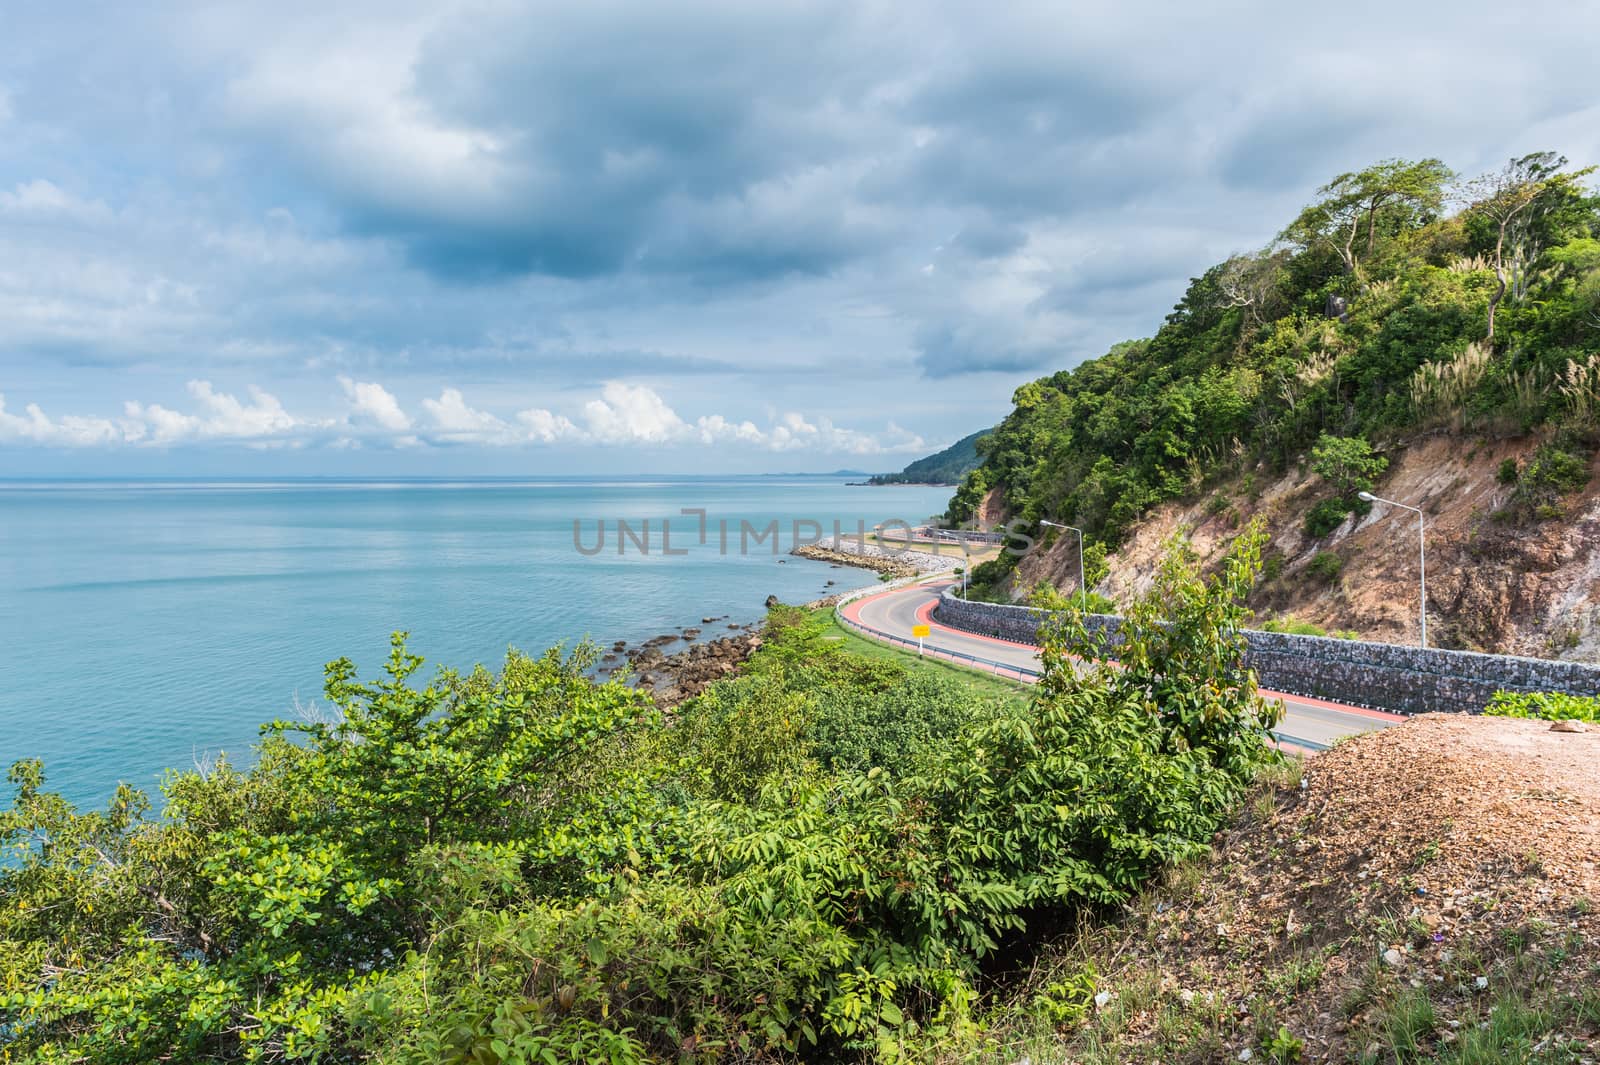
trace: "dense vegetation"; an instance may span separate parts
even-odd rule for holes
[[[1533,693],[1501,691],[1493,697],[1483,713],[1490,716],[1543,719],[1552,721],[1571,720],[1600,723],[1600,697],[1571,695],[1557,692],[1541,692]]]
[[[1031,698],[974,702],[964,687],[844,650],[813,615],[777,608],[750,667],[666,717],[638,690],[588,678],[591,651],[508,657],[502,670],[420,677],[422,663],[397,636],[383,677],[367,681],[344,659],[328,666],[325,718],[269,725],[248,771],[224,763],[168,777],[159,818],[144,795],[123,786],[105,810],[79,811],[50,790],[37,761],[13,766],[14,801],[0,818],[0,1060],[39,1062],[499,1062],[916,1059],[979,1039],[985,990],[1076,914],[1124,902],[1163,865],[1200,851],[1263,762],[1274,716],[1241,666],[1240,601],[1258,564],[1261,536],[1248,533],[1218,575],[1202,580],[1175,550],[1148,601],[1129,612],[1119,669],[1078,674],[1068,656],[1095,653],[1079,615],[1067,611],[1045,636],[1045,679]]]
[[[978,441],[992,430],[981,430],[962,439],[935,454],[913,461],[898,473],[877,474],[870,478],[868,483],[876,485],[901,484],[929,484],[950,485],[959,484],[965,476],[979,465]]]
[[[1209,479],[1265,463],[1280,469],[1310,453],[1328,482],[1329,497],[1308,520],[1308,532],[1323,536],[1361,505],[1355,495],[1383,472],[1383,455],[1415,434],[1443,429],[1505,435],[1539,431],[1546,441],[1535,460],[1502,474],[1518,486],[1518,516],[1534,520],[1559,514],[1558,497],[1587,481],[1586,459],[1600,435],[1600,202],[1584,184],[1590,171],[1569,171],[1559,156],[1542,152],[1513,161],[1496,173],[1460,185],[1439,161],[1389,161],[1334,179],[1264,252],[1231,257],[1196,279],[1153,338],[1121,343],[1100,358],[1020,387],[1013,411],[978,447],[984,463],[963,481],[946,517],[969,521],[986,492],[999,488],[1009,513],[1030,522],[1043,518],[1068,522],[1115,546],[1151,506],[1195,493]],[[1005,558],[977,576],[981,583],[1004,577]]]

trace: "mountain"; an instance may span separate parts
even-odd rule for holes
[[[1424,509],[1427,519],[1429,640],[1448,646],[1600,658],[1600,463],[1600,197],[1558,155],[1539,153],[1461,185],[1440,162],[1391,161],[1333,179],[1266,251],[1229,258],[1195,279],[1154,337],[1121,343],[1097,359],[1024,385],[951,502],[947,519],[1048,519],[1077,526],[1109,551],[1102,592],[1126,595],[1147,579],[1156,544],[1174,533],[1188,533],[1203,557],[1250,519],[1264,522],[1272,536],[1255,605],[1259,613],[1289,613],[1378,638],[1418,638],[1416,515],[1361,500],[1362,491]],[[980,594],[1020,595],[1039,580],[1076,583],[1076,552],[1068,537],[1020,562],[1009,555],[973,573]]]
[[[964,476],[979,465],[980,460],[977,448],[978,440],[993,430],[981,430],[960,440],[941,451],[910,463],[901,472],[875,475],[867,482],[874,485],[905,484],[959,484]]]

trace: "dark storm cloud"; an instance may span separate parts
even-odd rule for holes
[[[309,181],[325,183],[353,231],[394,238],[417,264],[442,277],[472,282],[521,273],[584,279],[631,270],[700,276],[718,283],[827,272],[863,254],[880,234],[839,210],[849,190],[831,168],[850,168],[867,147],[873,121],[859,99],[874,83],[865,55],[851,54],[866,40],[851,6],[625,7],[603,3],[552,8],[537,18],[503,12],[445,21],[423,36],[409,77],[419,122],[475,140],[458,163],[480,173],[442,191],[426,169],[374,179],[316,119],[304,126],[272,128]],[[245,77],[233,90],[244,114],[275,114],[271,83]]]

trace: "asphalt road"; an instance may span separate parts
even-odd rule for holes
[[[913,625],[928,624],[932,632],[923,641],[925,653],[947,656],[970,656],[990,662],[977,668],[1027,680],[1026,670],[1041,669],[1037,647],[970,633],[939,624],[930,614],[947,582],[930,582],[878,593],[846,604],[840,612],[870,635],[889,635],[914,643]],[[1281,744],[1310,751],[1322,750],[1341,737],[1386,727],[1405,720],[1401,716],[1304,697],[1262,690],[1262,696],[1282,702],[1287,712],[1277,731]]]

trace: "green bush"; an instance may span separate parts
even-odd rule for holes
[[[1289,616],[1271,619],[1262,624],[1261,631],[1294,635],[1324,637],[1347,640],[1359,640],[1359,636],[1355,631],[1343,630],[1329,631],[1318,625]]]
[[[1264,554],[1261,577],[1261,583],[1271,583],[1281,576],[1286,563],[1283,554],[1276,550]]]
[[[1519,468],[1515,459],[1508,457],[1500,463],[1496,477],[1498,483],[1502,485],[1515,485],[1519,479]]]
[[[1323,478],[1343,497],[1354,496],[1357,492],[1372,489],[1374,479],[1388,467],[1388,459],[1374,455],[1367,440],[1357,437],[1338,437],[1323,433],[1312,450],[1312,469]]]
[[[1324,537],[1340,526],[1353,508],[1345,499],[1336,497],[1319,501],[1307,514],[1304,525],[1306,533],[1315,538]]]
[[[1526,515],[1531,515],[1542,520],[1561,515],[1560,497],[1585,487],[1591,478],[1588,463],[1585,458],[1548,442],[1538,448],[1520,474],[1512,505]]]
[[[1338,579],[1342,572],[1344,561],[1339,555],[1333,552],[1324,551],[1316,554],[1307,565],[1307,572],[1312,576],[1322,581],[1330,583]]]
[[[1091,591],[1086,594],[1080,591],[1059,589],[1048,582],[1039,581],[1030,592],[1027,601],[1029,605],[1046,610],[1081,610],[1088,614],[1116,614],[1116,603],[1107,596]]]
[[[1575,719],[1588,722],[1600,722],[1600,697],[1572,695],[1552,692],[1530,693],[1502,691],[1496,693],[1483,712],[1487,715],[1494,716],[1556,720]]]

